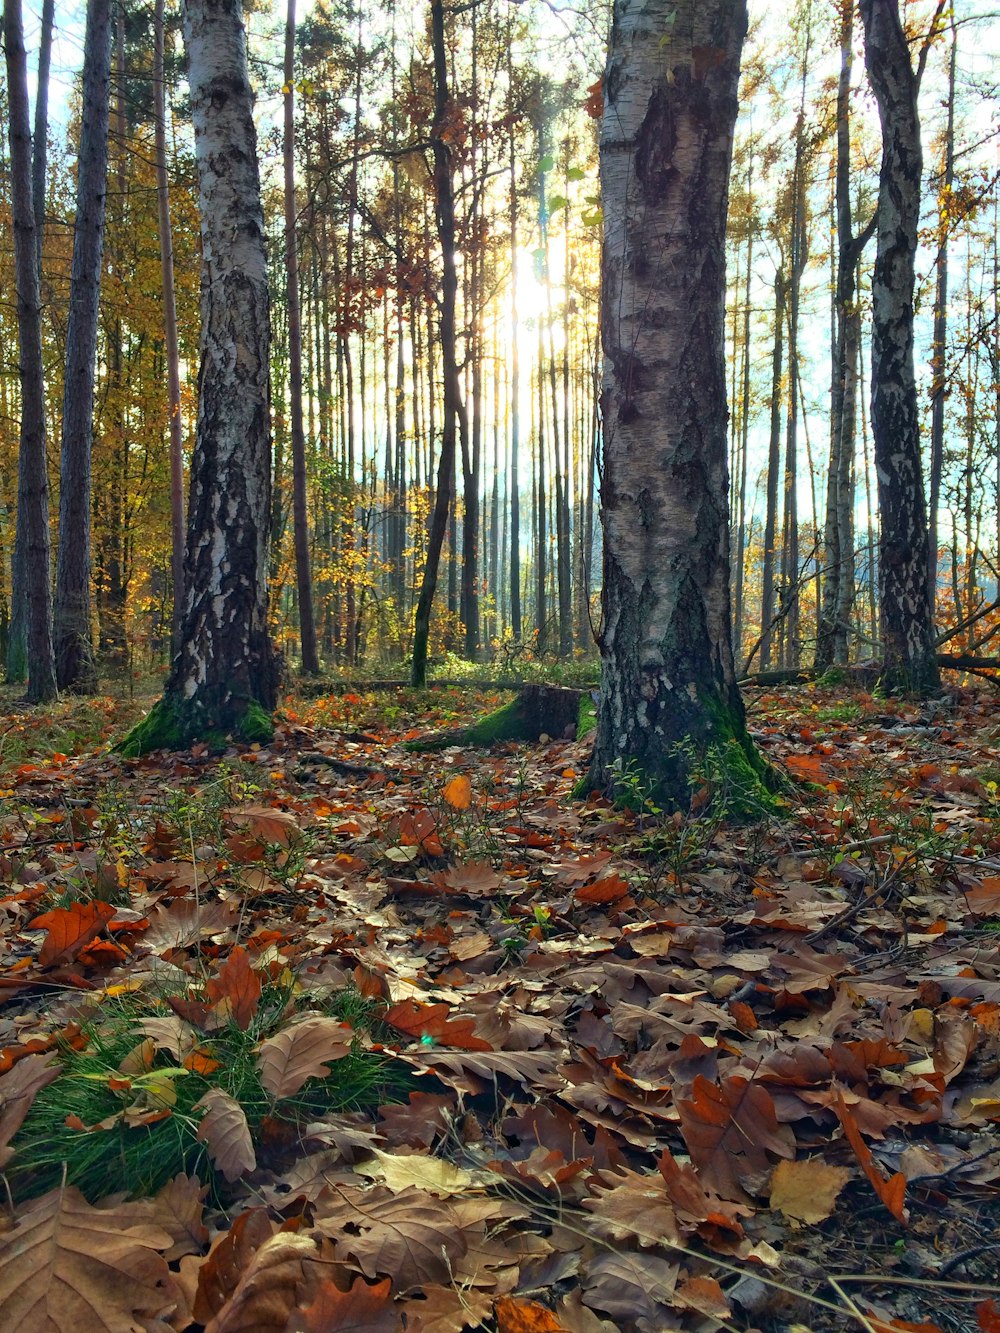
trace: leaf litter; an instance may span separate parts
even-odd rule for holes
[[[287,712],[271,747],[210,756],[205,749],[129,762],[99,751],[5,773],[2,838],[4,936],[0,970],[0,1150],[13,1181],[35,1098],[52,1094],[111,1013],[131,1015],[126,1053],[100,1079],[122,1108],[103,1123],[67,1128],[67,1172],[80,1138],[140,1135],[187,1116],[204,1159],[145,1197],[126,1199],[110,1170],[103,1196],[20,1186],[0,1232],[0,1321],[17,1329],[423,1330],[437,1333],[755,1328],[989,1330],[998,1326],[1000,1193],[1000,751],[991,695],[971,690],[924,708],[808,687],[755,697],[751,721],[759,748],[791,776],[782,811],[755,825],[715,819],[696,792],[691,813],[670,819],[569,797],[588,760],[585,742],[412,754],[362,697]],[[322,1090],[361,1053],[400,1071],[390,1099],[331,1107]],[[221,1082],[191,1104],[178,1099],[185,1079],[217,1080],[220,1041],[232,1033],[268,1114],[255,1115]],[[454,694],[448,711],[483,712],[484,696]]]

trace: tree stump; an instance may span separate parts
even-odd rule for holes
[[[528,684],[522,686],[512,701],[470,727],[407,743],[406,748],[417,753],[457,745],[473,745],[486,746],[503,741],[519,741],[538,742],[543,735],[553,739],[573,738],[577,737],[581,705],[585,691],[558,686]]]

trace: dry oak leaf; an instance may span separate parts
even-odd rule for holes
[[[411,1316],[420,1333],[459,1333],[468,1328],[477,1328],[486,1323],[492,1308],[492,1296],[469,1287],[457,1289],[455,1285],[443,1286],[424,1284],[421,1289],[422,1299],[411,1297],[407,1304],[408,1327]]]
[[[860,1129],[839,1088],[835,1086],[829,1105],[839,1119],[845,1134],[865,1174],[879,1198],[898,1221],[905,1224],[908,1220],[905,1204],[906,1179],[899,1171],[887,1180],[880,1172],[870,1150],[862,1137]]]
[[[199,1269],[193,1312],[199,1323],[206,1324],[223,1309],[238,1286],[243,1273],[249,1266],[256,1252],[277,1230],[263,1207],[246,1210],[237,1217],[230,1228],[216,1239],[206,1260]]]
[[[216,1014],[226,1020],[231,1019],[243,1031],[247,1031],[259,1005],[262,989],[261,977],[251,967],[247,951],[241,946],[237,946],[232,951],[216,977],[209,979],[205,986],[205,994]]]
[[[258,1069],[263,1087],[277,1099],[294,1096],[310,1078],[326,1078],[330,1072],[329,1064],[351,1054],[352,1039],[351,1030],[336,1019],[323,1016],[313,1016],[290,1025],[259,1044]]]
[[[329,1280],[324,1280],[320,1285],[313,1300],[307,1305],[294,1312],[286,1324],[286,1333],[392,1333],[396,1333],[402,1327],[400,1313],[392,1303],[391,1294],[392,1283],[389,1278],[370,1286],[359,1276],[346,1293]]]
[[[672,1304],[679,1266],[660,1257],[646,1253],[608,1252],[598,1255],[588,1266],[583,1286],[583,1302],[592,1309],[602,1311],[612,1318],[651,1332],[665,1327],[664,1314]]]
[[[504,1296],[497,1300],[494,1308],[497,1325],[497,1333],[566,1333],[564,1327],[550,1310],[534,1300],[518,1299]]]
[[[92,1333],[135,1333],[138,1315],[156,1315],[171,1304],[164,1287],[169,1271],[160,1251],[170,1247],[171,1237],[158,1227],[134,1223],[131,1205],[119,1205],[111,1209],[93,1208],[74,1187],[51,1190],[22,1210],[13,1228],[0,1241],[0,1327],[21,1333],[64,1333],[75,1329]]]
[[[292,814],[266,806],[246,806],[244,807],[227,809],[224,814],[229,823],[236,826],[248,828],[253,835],[265,842],[277,844],[286,847],[301,836],[301,830],[296,819]]]
[[[88,902],[76,902],[66,908],[56,908],[31,920],[28,929],[46,929],[48,933],[39,952],[38,961],[43,968],[73,960],[81,949],[98,935],[115,916],[115,908],[99,899]]]
[[[783,1161],[777,1165],[771,1180],[770,1208],[780,1210],[785,1216],[809,1224],[817,1224],[830,1216],[835,1208],[837,1198],[852,1175],[848,1168],[830,1166],[818,1159]]]
[[[4,1150],[21,1126],[37,1092],[55,1080],[61,1072],[61,1066],[53,1055],[39,1053],[29,1055],[19,1060],[0,1080],[0,1150]],[[0,1157],[0,1163],[7,1158]]]
[[[441,1044],[471,1051],[491,1051],[492,1046],[474,1033],[474,1020],[470,1018],[450,1020],[448,1016],[451,1011],[445,1003],[425,1005],[408,998],[386,1010],[383,1021],[408,1035],[419,1038],[427,1045]]]
[[[750,1193],[760,1193],[771,1168],[768,1153],[781,1158],[793,1158],[795,1153],[794,1135],[787,1126],[779,1124],[772,1098],[762,1085],[734,1075],[717,1084],[698,1074],[694,1081],[691,1098],[678,1102],[682,1132],[690,1154],[702,1177],[725,1198],[742,1200],[744,1186]]]
[[[983,877],[976,887],[965,892],[965,901],[970,911],[977,916],[985,916],[1000,915],[1000,876]]]
[[[444,871],[435,873],[432,881],[441,888],[474,896],[490,894],[501,887],[504,882],[503,877],[495,871],[489,863],[484,861],[474,861],[463,864],[453,865]]]
[[[674,1299],[676,1305],[685,1309],[690,1309],[716,1320],[726,1320],[731,1316],[732,1310],[720,1284],[715,1278],[705,1275],[689,1277],[675,1290]]]
[[[396,1194],[412,1185],[434,1195],[445,1196],[464,1193],[470,1190],[496,1184],[498,1179],[494,1173],[480,1170],[473,1172],[426,1154],[409,1154],[387,1153],[372,1146],[373,1159],[354,1168],[357,1174],[382,1182]]]
[[[152,1198],[138,1200],[128,1205],[142,1221],[160,1227],[170,1235],[174,1244],[163,1254],[168,1263],[190,1254],[200,1254],[208,1244],[209,1232],[203,1220],[204,1202],[208,1189],[198,1178],[178,1174]]]
[[[448,1202],[434,1198],[413,1186],[395,1194],[381,1188],[349,1198],[345,1192],[317,1202],[316,1228],[337,1242],[339,1253],[352,1257],[369,1279],[390,1275],[398,1292],[404,1293],[427,1282],[445,1284],[452,1280],[454,1261],[464,1254],[469,1246],[463,1232],[461,1215]]]
[[[256,1156],[245,1113],[237,1101],[221,1089],[213,1088],[196,1103],[192,1109],[204,1111],[197,1133],[197,1138],[206,1144],[213,1165],[230,1183],[256,1168]]]
[[[593,1231],[602,1238],[618,1241],[636,1238],[640,1245],[652,1246],[661,1243],[680,1244],[683,1238],[673,1206],[665,1194],[662,1178],[655,1176],[645,1176],[629,1172],[627,1181],[583,1200],[583,1206],[594,1216]]]
[[[316,1241],[310,1235],[281,1231],[265,1240],[252,1256],[229,1300],[205,1326],[205,1333],[283,1333],[298,1303],[307,1278],[306,1265],[318,1257],[319,1251]]]

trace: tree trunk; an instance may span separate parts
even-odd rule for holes
[[[293,525],[302,671],[311,674],[319,673],[310,563],[302,379],[302,345],[296,225],[296,198],[294,172],[294,96],[295,0],[288,0],[284,58],[284,132],[283,155],[286,293],[288,315],[289,380],[290,396],[290,431],[293,479]]]
[[[414,688],[425,688],[430,620],[442,549],[447,528],[453,492],[456,452],[456,431],[460,406],[459,375],[456,352],[456,308],[457,286],[454,186],[451,150],[444,134],[451,105],[445,35],[445,13],[443,0],[431,0],[431,19],[434,68],[435,112],[431,133],[435,207],[442,262],[440,333],[444,394],[442,434],[435,502],[429,529],[426,562],[415,616],[411,682]]]
[[[590,785],[614,789],[631,769],[669,806],[687,808],[696,773],[717,762],[752,786],[762,766],[747,735],[732,655],[728,522],[727,421],[724,348],[726,215],[741,52],[748,21],[745,0],[620,0],[615,9],[604,86],[607,99],[601,134],[601,168],[605,237],[602,272],[603,302],[605,464],[603,480],[604,564],[601,691]]]
[[[268,635],[266,582],[270,504],[270,422],[268,281],[256,143],[240,0],[186,0],[184,19],[198,175],[202,246],[202,323],[197,436],[192,462],[185,569],[186,594],[180,646],[162,701],[122,744],[127,754],[232,732],[249,741],[266,739],[277,694],[277,664]]]
[[[173,588],[172,645],[174,652],[179,646],[179,631],[184,599],[183,569],[184,549],[183,426],[181,414],[179,354],[166,136],[166,89],[164,63],[164,0],[155,0],[153,80],[158,217],[164,314],[165,355],[166,359],[171,489],[171,572]]]
[[[896,0],[861,0],[866,65],[879,110],[883,142],[878,211],[877,252],[872,286],[873,316],[871,412],[881,525],[879,560],[880,626],[884,651],[882,684],[886,690],[928,693],[939,683],[928,582],[928,538],[921,466],[918,409],[913,356],[914,259],[917,243],[922,165],[917,98],[917,84]]]
[[[508,134],[511,279],[511,339],[510,346],[511,368],[510,391],[510,542],[509,548],[511,633],[515,642],[522,639],[520,533],[519,457],[520,449],[520,386],[518,280],[517,272],[518,254],[518,197],[516,173],[515,130],[512,119]],[[507,73],[512,79],[514,58],[510,54]]]
[[[90,625],[91,527],[91,461],[99,299],[102,264],[107,178],[110,101],[111,35],[110,0],[89,0],[84,52],[82,120],[78,161],[77,198],[65,366],[60,483],[60,514],[54,614],[54,643],[58,687],[84,693],[90,692],[97,686]]]
[[[45,438],[45,411],[40,302],[31,171],[31,135],[21,0],[4,0],[3,33],[6,58],[11,191],[20,364],[21,408],[15,567],[20,560],[24,583],[27,702],[36,703],[50,701],[57,693],[52,637],[49,522]]]
[[[780,443],[785,306],[786,283],[783,268],[780,264],[774,278],[775,298],[770,411],[770,428],[768,462],[766,478],[766,506],[763,555],[760,652],[761,670],[767,670],[771,663],[774,625],[776,618],[775,587],[778,479],[780,463]]]

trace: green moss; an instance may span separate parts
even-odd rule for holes
[[[597,729],[597,717],[596,706],[590,693],[585,691],[580,700],[577,723],[577,740],[583,739],[587,735]]]
[[[158,749],[180,749],[197,740],[205,744],[215,753],[225,750],[229,742],[229,735],[216,725],[201,723],[194,713],[189,714],[168,694],[156,704],[150,711],[113,749],[127,758],[136,758]],[[273,736],[273,719],[256,701],[251,701],[234,733],[236,738],[248,744],[268,742]]]
[[[528,728],[518,700],[514,700],[482,718],[478,723],[458,731],[444,733],[435,737],[406,743],[404,748],[413,752],[427,752],[455,745],[488,746],[499,741],[532,739],[528,733]]]
[[[274,732],[273,716],[255,701],[251,701],[240,723],[236,733],[239,739],[248,744],[267,744],[273,738]]]
[[[157,749],[179,749],[184,740],[179,711],[174,701],[164,698],[157,702],[147,715],[128,732],[113,748],[127,758],[136,758]]]

